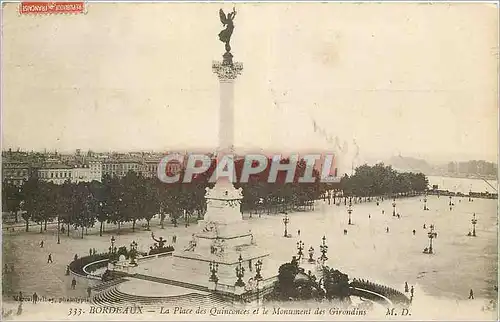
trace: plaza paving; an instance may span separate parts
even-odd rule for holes
[[[312,245],[318,253],[322,235],[326,235],[328,247],[328,265],[348,274],[350,278],[364,278],[402,290],[405,281],[416,287],[413,308],[421,306],[426,313],[430,303],[442,303],[447,308],[458,306],[450,312],[472,311],[491,316],[492,312],[482,312],[481,309],[488,300],[496,298],[497,255],[497,200],[475,199],[473,203],[463,199],[454,198],[455,206],[450,212],[448,198],[432,196],[428,198],[429,211],[423,211],[422,197],[417,197],[397,200],[396,211],[402,215],[400,219],[392,216],[392,200],[386,200],[378,206],[373,202],[353,205],[352,226],[347,225],[348,216],[345,205],[337,206],[318,201],[314,212],[291,213],[288,229],[293,238],[284,238],[282,216],[244,216],[251,224],[257,244],[268,249],[276,262],[287,262],[296,252],[296,241],[303,240],[306,250]],[[27,295],[36,291],[40,296],[63,297],[86,297],[87,282],[79,282],[75,291],[70,289],[70,277],[64,275],[66,266],[72,259],[75,253],[80,256],[88,254],[89,248],[94,247],[99,251],[107,251],[111,234],[115,235],[117,246],[130,244],[131,240],[137,240],[140,249],[146,251],[153,242],[150,236],[151,232],[140,228],[134,234],[126,225],[119,236],[116,231],[109,231],[102,237],[98,237],[98,227],[91,230],[83,240],[79,238],[79,232],[72,232],[72,237],[61,236],[61,245],[56,244],[56,233],[51,226],[43,235],[35,231],[28,233],[18,231],[4,233],[4,261],[14,265],[15,272],[4,275],[4,300],[20,291]],[[156,237],[163,236],[170,240],[173,234],[177,235],[177,245],[185,246],[198,228],[194,223],[188,227],[167,225],[163,231],[160,227],[156,219],[151,225]],[[424,223],[428,226],[434,223],[439,236],[434,241],[435,255],[422,254],[422,249],[428,245],[427,230],[422,228]],[[465,236],[471,227],[471,216],[474,211],[479,221],[476,230],[479,237],[473,238]],[[467,302],[468,291],[473,288],[476,300]],[[54,264],[46,264],[48,252],[53,254]],[[39,246],[40,240],[46,241],[43,250]],[[114,229],[113,225],[107,225],[106,230]],[[344,236],[343,229],[348,229],[348,234]],[[301,235],[297,236],[297,229],[301,229]],[[414,228],[417,235],[411,234]]]

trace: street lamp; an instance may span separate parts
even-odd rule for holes
[[[285,218],[283,218],[284,228],[284,237],[288,237],[287,226],[290,220],[289,221],[288,215],[285,211]]]
[[[209,263],[209,267],[211,274],[209,281],[212,282],[216,283],[218,282],[218,278],[216,274],[218,271],[218,263],[217,263],[214,261],[213,261]]]
[[[320,251],[322,254],[320,258],[320,260],[324,263],[329,258],[326,255],[328,248],[328,246],[326,244],[326,238],[327,237],[323,236],[322,241],[322,245],[320,245]]]
[[[60,244],[60,218],[58,214],[57,219],[57,224],[58,222],[57,231],[57,244]]]
[[[131,259],[130,263],[132,264],[136,264],[135,260],[137,252],[137,245],[138,247],[137,241],[136,243],[134,239],[130,245],[131,250],[130,253],[130,259]]]
[[[473,220],[472,218],[471,222],[473,226],[473,230],[472,235],[474,237],[476,237],[476,231],[475,226],[476,228],[477,220],[474,212],[473,216]]]
[[[349,218],[348,216],[348,225],[352,225],[351,217],[352,209],[352,204],[353,203],[349,202],[349,206],[347,210]]]
[[[452,204],[452,197],[450,194],[449,199],[449,205],[451,208]]]
[[[301,241],[297,242],[297,247],[298,251],[297,253],[299,262],[303,256],[304,243],[300,240]]]
[[[426,207],[427,201],[427,194],[425,194],[424,199],[424,210],[423,208],[424,211],[427,210],[427,205]]]
[[[262,260],[259,259],[255,264],[256,272],[255,279],[258,281],[263,279],[262,274],[261,276],[262,264],[263,264]]]
[[[110,240],[111,244],[111,247],[109,249],[110,253],[114,253],[116,250],[115,246],[114,245],[116,240],[114,236],[112,236]]]
[[[243,266],[242,265],[242,257],[240,253],[238,261],[238,266],[235,268],[237,279],[235,286],[244,287],[245,285],[244,281],[242,279],[244,276],[244,272],[245,270]]]
[[[429,248],[427,249],[427,253],[424,249],[424,253],[431,254],[433,254],[433,239],[437,237],[437,232],[434,231],[434,225],[431,225],[430,227],[430,231],[428,232],[429,244]]]
[[[393,209],[393,216],[396,216],[396,202],[394,197],[392,205]]]

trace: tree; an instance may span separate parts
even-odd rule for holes
[[[294,284],[295,277],[299,272],[298,264],[290,262],[291,263],[286,263],[280,266],[278,272],[278,289],[281,299],[287,299],[296,295]]]
[[[59,214],[60,220],[58,221],[67,225],[67,235],[69,238],[70,232],[70,227],[75,219],[76,199],[76,185],[68,180],[61,185],[60,191]]]
[[[95,214],[93,211],[94,206],[93,202],[94,202],[92,195],[90,192],[86,183],[81,182],[76,185],[74,202],[73,207],[73,212],[75,215],[75,219],[73,223],[75,229],[81,228],[81,238],[84,239],[84,233],[85,229],[93,226],[95,221]]]
[[[138,195],[138,212],[140,215],[140,219],[144,218],[147,222],[147,230],[150,230],[150,222],[154,215],[159,212],[160,203],[158,199],[158,186],[154,180],[142,177],[139,177],[139,186],[137,190]]]
[[[95,213],[95,218],[100,224],[99,232],[99,236],[102,236],[104,228],[103,229],[104,222],[109,219],[109,210],[108,203],[110,203],[111,193],[109,184],[111,179],[109,176],[104,176],[101,182],[96,181],[92,181],[89,186],[90,191],[94,200],[93,205],[93,209]]]
[[[120,179],[114,177],[107,183],[110,190],[110,197],[104,208],[108,211],[108,217],[107,219],[108,223],[113,223],[118,225],[118,233],[120,233],[121,223],[125,220],[123,213],[125,206],[124,201],[123,203],[124,188],[121,183]]]
[[[333,299],[337,299],[344,300],[348,299],[350,295],[350,288],[348,275],[343,273],[338,270],[329,268],[326,265],[323,269],[323,281],[324,287],[326,291],[326,296],[329,300]]]
[[[41,190],[41,200],[42,198],[40,213],[41,224],[43,221],[44,227],[44,231],[48,230],[47,229],[47,225],[48,221],[54,218],[57,214],[57,203],[58,187],[54,184],[50,182],[41,182],[40,188]]]
[[[140,218],[141,214],[140,215],[141,206],[144,202],[144,194],[145,192],[143,184],[143,179],[141,175],[133,171],[129,171],[121,181],[121,185],[123,190],[123,194],[122,198],[123,204],[123,210],[121,213],[125,222],[132,221],[132,231],[136,231],[135,230],[136,221]]]
[[[7,211],[13,214],[16,224],[18,221],[18,212],[21,210],[22,198],[21,188],[18,187],[8,181],[4,181],[2,188],[2,208]]]
[[[25,221],[26,225],[25,229],[27,233],[29,230],[29,222],[33,217],[35,221],[42,217],[38,214],[41,210],[41,202],[42,197],[40,191],[40,183],[37,177],[33,177],[28,179],[25,183],[22,188],[22,193],[24,197],[25,201],[24,207],[26,212],[22,213],[22,217]]]

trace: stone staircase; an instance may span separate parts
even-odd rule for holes
[[[208,286],[204,286],[190,283],[173,280],[170,279],[151,276],[144,275],[140,274],[136,274],[132,276],[137,279],[140,279],[159,283],[171,285],[184,288],[189,289],[205,292],[209,292]]]
[[[95,295],[92,299],[92,304],[97,306],[120,305],[124,305],[128,304],[148,306],[157,306],[161,305],[168,306],[172,308],[176,306],[189,307],[197,306],[206,307],[211,307],[217,304],[222,304],[226,306],[229,304],[215,294],[205,294],[191,293],[175,296],[165,296],[161,297],[155,296],[143,296],[128,294],[122,292],[118,290],[117,285],[115,285]]]
[[[92,288],[93,292],[97,293],[103,291],[108,288],[110,288],[124,282],[128,281],[128,279],[124,278],[119,278],[107,282],[101,283],[93,287]]]

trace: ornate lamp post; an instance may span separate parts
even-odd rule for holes
[[[452,204],[452,197],[450,194],[449,199],[449,205],[451,208]]]
[[[300,240],[301,241],[297,242],[297,248],[298,252],[297,253],[299,262],[302,259],[303,255],[304,243]]]
[[[131,250],[130,253],[130,259],[131,259],[130,263],[132,264],[136,264],[135,259],[136,259],[137,251],[137,245],[138,247],[137,241],[136,243],[134,239],[130,245]]]
[[[393,216],[396,216],[396,202],[394,197],[392,205],[393,209]]]
[[[320,258],[320,260],[324,263],[329,258],[326,255],[326,254],[328,250],[328,246],[326,244],[326,238],[327,237],[323,236],[322,241],[322,245],[320,245],[320,251],[322,254]]]
[[[283,218],[284,228],[284,237],[288,237],[287,226],[290,220],[289,221],[288,215],[285,211],[285,218]]]
[[[423,210],[427,210],[427,192],[424,197],[424,206]]]
[[[109,252],[111,253],[115,253],[116,251],[116,247],[114,246],[115,244],[115,240],[116,240],[114,236],[112,236],[110,240],[111,244],[111,246],[109,248]]]
[[[473,226],[473,230],[472,235],[474,237],[476,237],[476,231],[475,226],[476,228],[477,220],[474,212],[471,222]]]
[[[185,209],[184,211],[185,227],[188,227],[189,225],[189,216],[187,211]]]
[[[245,285],[244,281],[242,279],[244,276],[244,272],[245,270],[243,266],[242,265],[242,258],[241,253],[238,260],[238,266],[235,268],[237,279],[235,286],[244,287]]]
[[[218,282],[218,278],[216,274],[217,274],[218,270],[218,263],[217,263],[214,261],[213,261],[209,263],[209,267],[211,275],[210,276],[209,281],[212,282],[216,283]]]
[[[259,259],[255,264],[256,273],[255,278],[258,281],[263,279],[262,274],[261,276],[262,264],[262,260]]]
[[[309,257],[308,261],[311,263],[315,262],[314,258],[313,260],[314,252],[314,248],[311,246],[308,251],[309,255]]]
[[[437,233],[434,230],[434,225],[431,225],[430,227],[430,231],[428,233],[429,243],[428,254],[433,254],[433,239],[437,237]]]
[[[57,219],[57,224],[58,222],[57,231],[57,244],[60,244],[60,218],[58,214]]]
[[[348,225],[352,225],[351,217],[352,211],[352,204],[353,203],[349,202],[349,206],[347,210],[349,218],[348,216]]]

